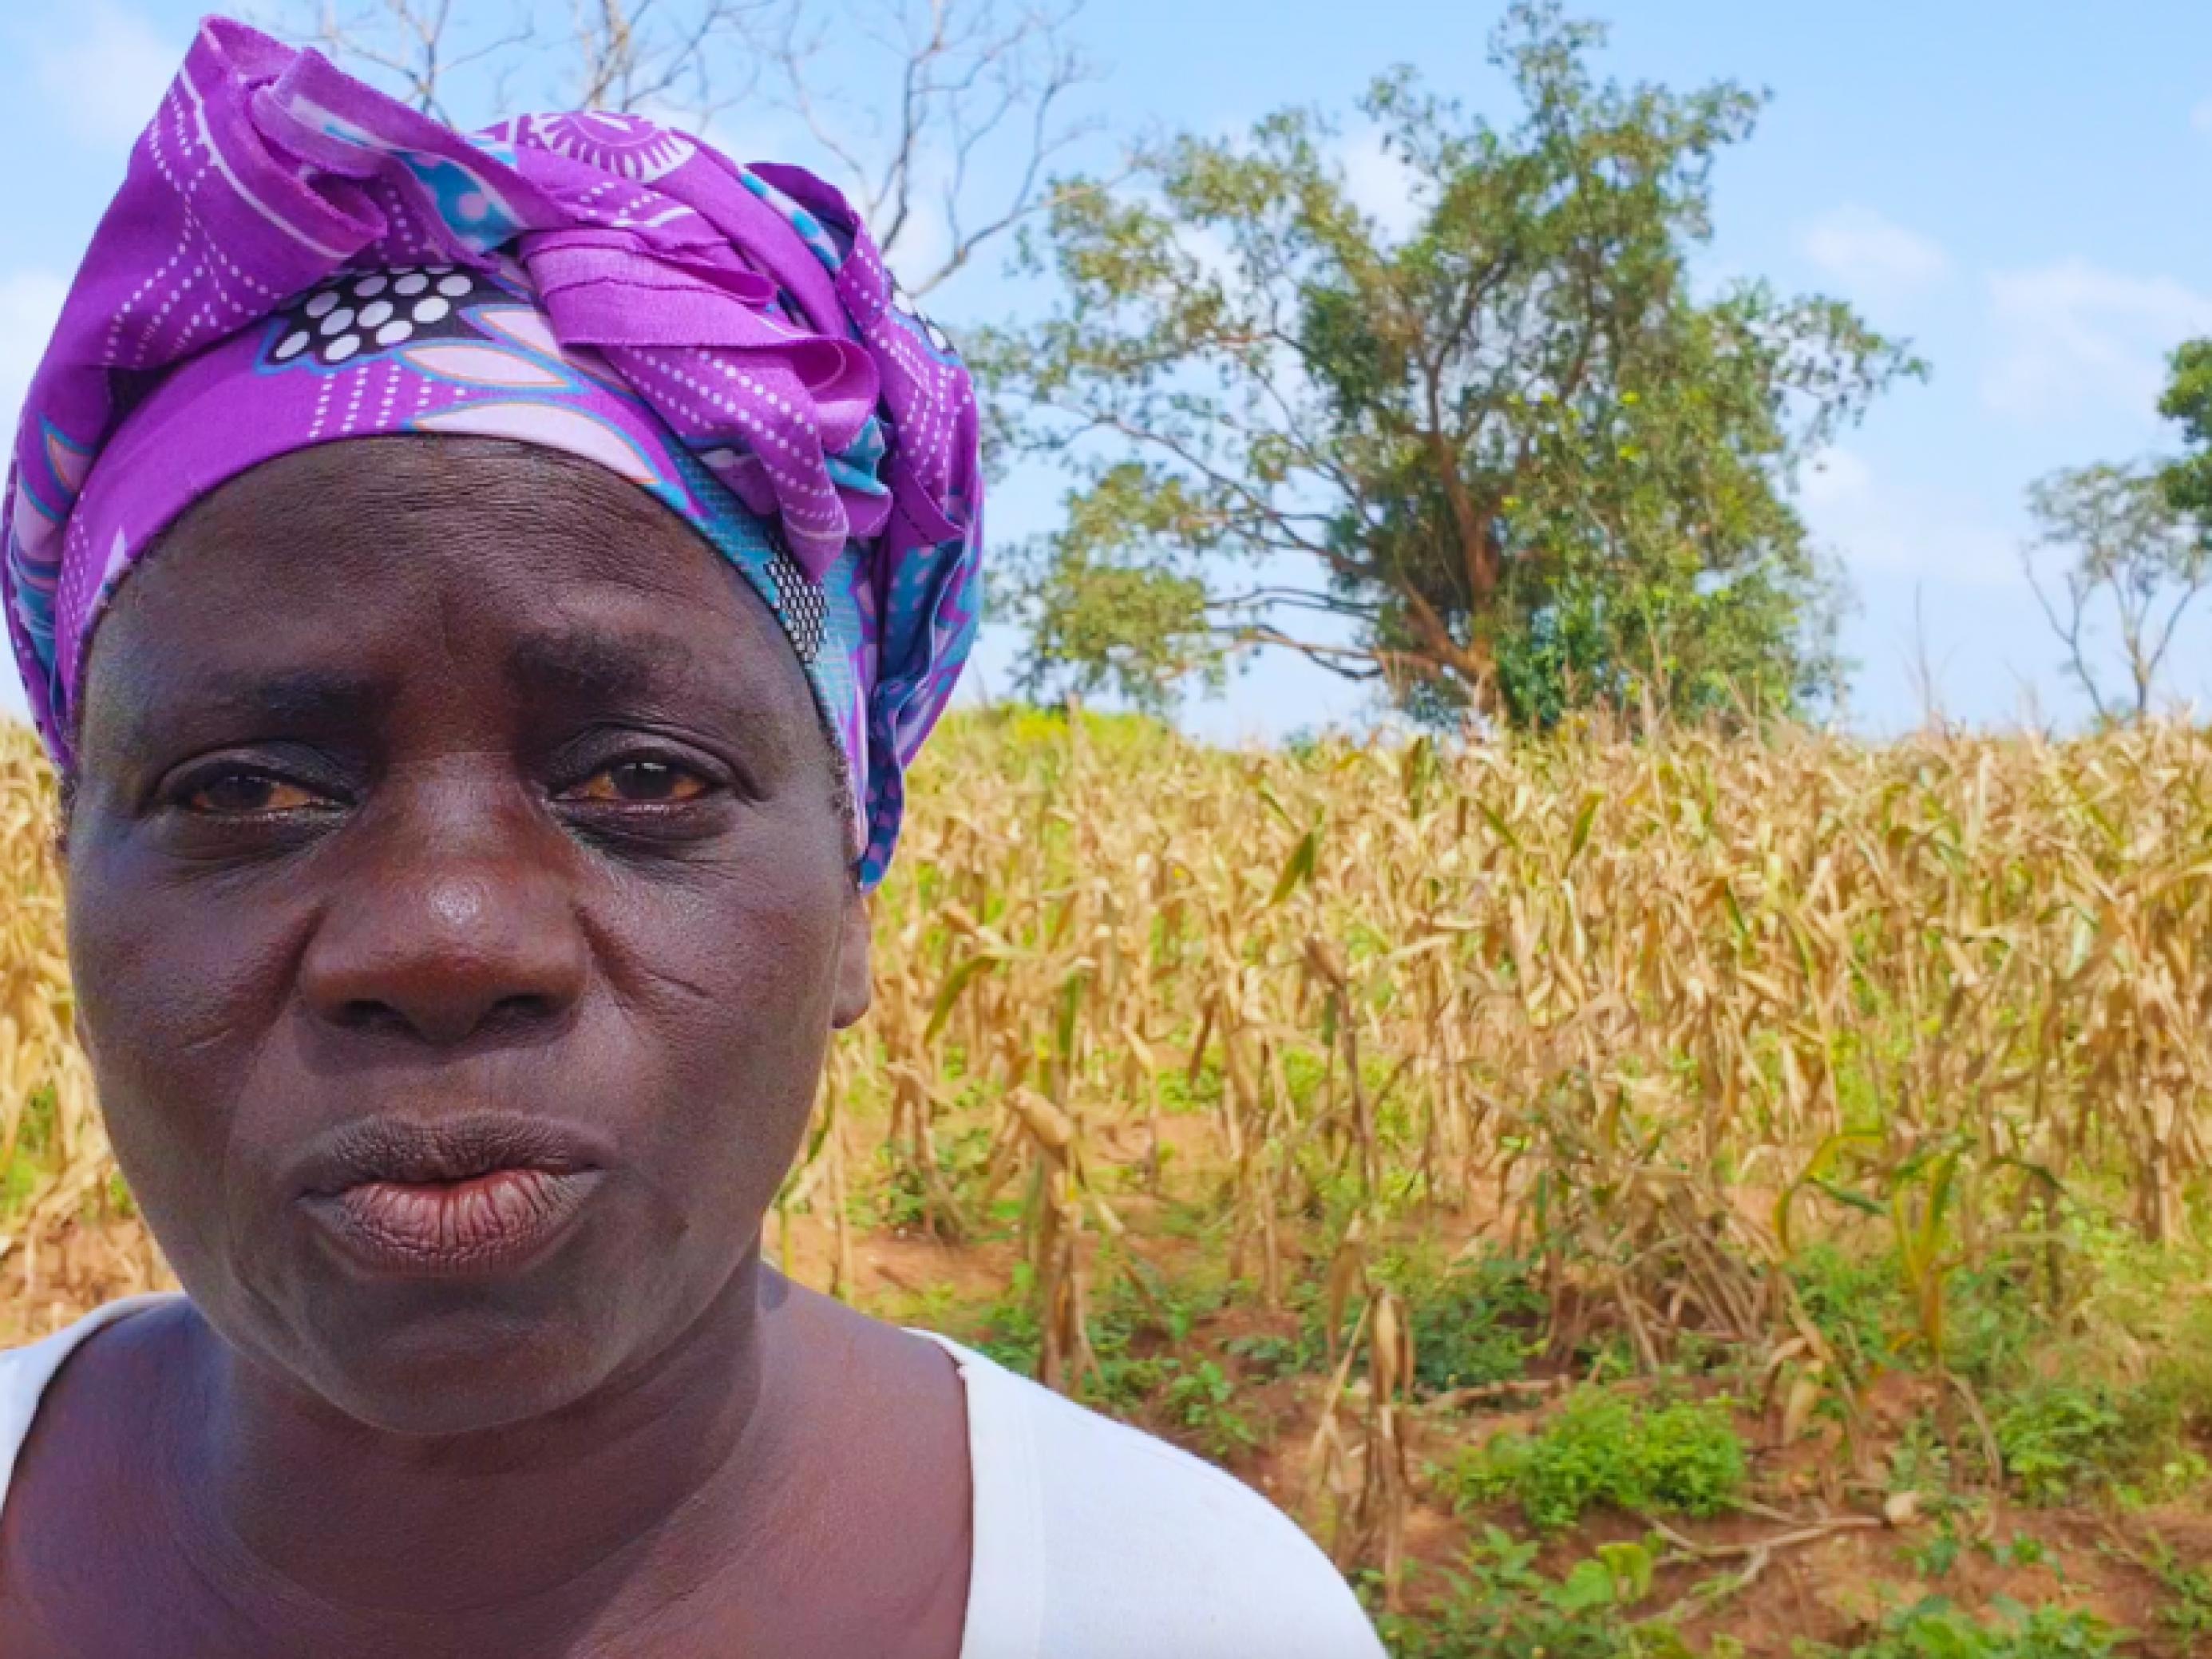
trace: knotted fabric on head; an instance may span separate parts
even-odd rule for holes
[[[736,164],[689,136],[634,117],[593,113],[523,118],[465,137],[352,80],[324,60],[219,18],[204,23],[94,239],[22,411],[6,504],[5,599],[10,634],[40,731],[64,771],[88,638],[117,584],[190,504],[259,462],[323,442],[389,434],[458,434],[514,439],[588,459],[629,479],[681,514],[742,574],[779,618],[842,750],[854,788],[854,852],[864,885],[881,879],[902,816],[904,769],[945,705],[977,629],[981,498],[975,401],[969,376],[944,337],[902,303],[867,233],[838,192],[798,167]]]

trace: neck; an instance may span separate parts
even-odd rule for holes
[[[604,1601],[594,1585],[635,1579],[649,1563],[673,1559],[730,1562],[762,1524],[761,1504],[716,1500],[744,1495],[775,1463],[775,1413],[769,1409],[764,1272],[755,1249],[711,1305],[669,1348],[575,1404],[541,1418],[486,1431],[432,1437],[398,1434],[359,1424],[210,1335],[198,1421],[186,1437],[182,1491],[198,1494],[198,1533],[224,1555],[243,1552],[249,1578],[273,1577],[289,1593],[362,1616],[519,1615],[533,1604],[579,1597]]]

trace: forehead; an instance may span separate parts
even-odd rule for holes
[[[691,527],[640,489],[585,461],[494,440],[404,437],[344,441],[288,455],[234,480],[195,506],[122,585],[94,639],[86,678],[88,728],[104,702],[149,709],[220,682],[356,680],[368,684],[441,675],[481,686],[494,677],[614,696],[645,666],[660,679],[812,724],[812,700],[795,656],[757,597]]]
[[[403,586],[411,574],[435,569],[439,555],[461,548],[481,567],[537,564],[552,575],[628,583],[658,592],[720,595],[731,583],[714,551],[680,519],[637,487],[595,465],[564,454],[500,440],[407,435],[369,438],[305,448],[257,467],[211,493],[176,521],[149,563],[203,584],[242,574],[302,585],[369,578],[386,591]]]

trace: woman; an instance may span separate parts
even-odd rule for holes
[[[866,892],[893,852],[906,764],[945,702],[973,633],[980,503],[972,391],[940,337],[896,307],[868,238],[836,194],[793,168],[739,168],[673,131],[619,117],[533,118],[465,140],[246,28],[216,21],[199,35],[88,256],[21,422],[9,508],[8,617],[36,716],[66,781],[70,948],[84,1037],[119,1161],[187,1296],[121,1304],[0,1363],[0,1656],[1362,1656],[1380,1651],[1343,1583],[1290,1522],[1230,1478],[939,1341],[884,1327],[781,1280],[761,1262],[760,1224],[803,1133],[829,1037],[868,1004]]]

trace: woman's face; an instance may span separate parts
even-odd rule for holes
[[[68,841],[70,941],[83,1030],[121,1167],[183,1284],[210,1322],[240,1348],[364,1423],[419,1433],[483,1428],[557,1409],[666,1351],[732,1282],[803,1133],[829,1034],[866,1006],[866,921],[848,875],[836,767],[798,662],[762,604],[696,535],[635,487],[580,462],[475,440],[370,439],[301,452],[258,469],[202,501],[120,591],[92,650],[79,741],[81,779]]]

